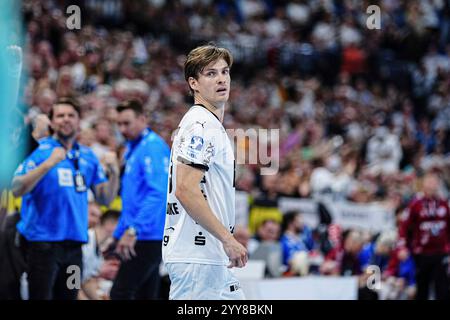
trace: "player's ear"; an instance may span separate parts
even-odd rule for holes
[[[193,91],[197,91],[198,85],[198,80],[193,77],[189,77],[188,82],[190,87]]]

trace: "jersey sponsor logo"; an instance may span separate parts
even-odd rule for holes
[[[427,231],[433,236],[438,236],[441,232],[441,230],[445,229],[446,225],[446,222],[444,221],[428,221],[420,224],[420,229],[423,231]]]
[[[33,160],[29,160],[26,165],[26,170],[29,171],[30,171],[36,168],[36,165],[34,161]]]
[[[39,148],[37,149],[42,150],[47,150],[51,148],[52,146],[49,144],[40,144]]]
[[[204,160],[204,164],[207,165],[211,162],[211,158],[213,157],[215,152],[214,145],[210,142],[206,148],[205,153]]]
[[[178,203],[168,203],[166,213],[168,215],[176,215],[180,214],[177,204]]]
[[[179,139],[178,149],[180,150],[184,149],[185,144],[185,140],[186,140],[184,136],[181,136]]]
[[[58,178],[58,182],[59,186],[64,187],[70,187],[74,186],[74,182],[73,175],[72,171],[70,169],[62,168],[58,168],[57,170]]]
[[[206,237],[202,235],[202,232],[199,232],[197,236],[194,239],[194,244],[200,246],[205,246],[206,244]]]
[[[202,127],[203,129],[204,127],[204,126],[206,123],[206,121],[202,122],[198,121],[196,121],[196,124],[200,124]]]
[[[203,147],[204,142],[202,137],[198,136],[193,136],[191,139],[190,146],[189,144],[189,149],[193,151],[201,151]]]

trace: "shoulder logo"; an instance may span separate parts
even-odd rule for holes
[[[190,143],[189,148],[197,151],[201,151],[203,147],[204,142],[202,137],[198,136],[193,136]]]
[[[38,149],[41,150],[47,150],[51,148],[51,145],[48,143],[43,143],[39,145]]]
[[[36,164],[33,160],[29,160],[27,164],[26,165],[26,170],[29,171],[30,171],[36,168]]]
[[[204,126],[206,123],[206,121],[202,122],[198,121],[196,121],[196,124],[200,124],[202,127],[203,129],[204,127]]]

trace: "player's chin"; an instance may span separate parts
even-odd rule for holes
[[[63,138],[65,139],[74,137],[76,135],[76,131],[74,130],[66,130],[68,129],[64,130],[65,129],[61,130],[59,135]]]
[[[228,101],[229,95],[227,94],[225,95],[218,95],[216,99],[217,102],[226,102]]]

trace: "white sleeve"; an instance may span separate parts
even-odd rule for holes
[[[211,127],[210,123],[204,120],[189,122],[184,128],[180,128],[178,143],[176,146],[177,150],[177,161],[206,170],[209,170],[209,165],[213,163],[216,152],[216,141],[217,129]]]

